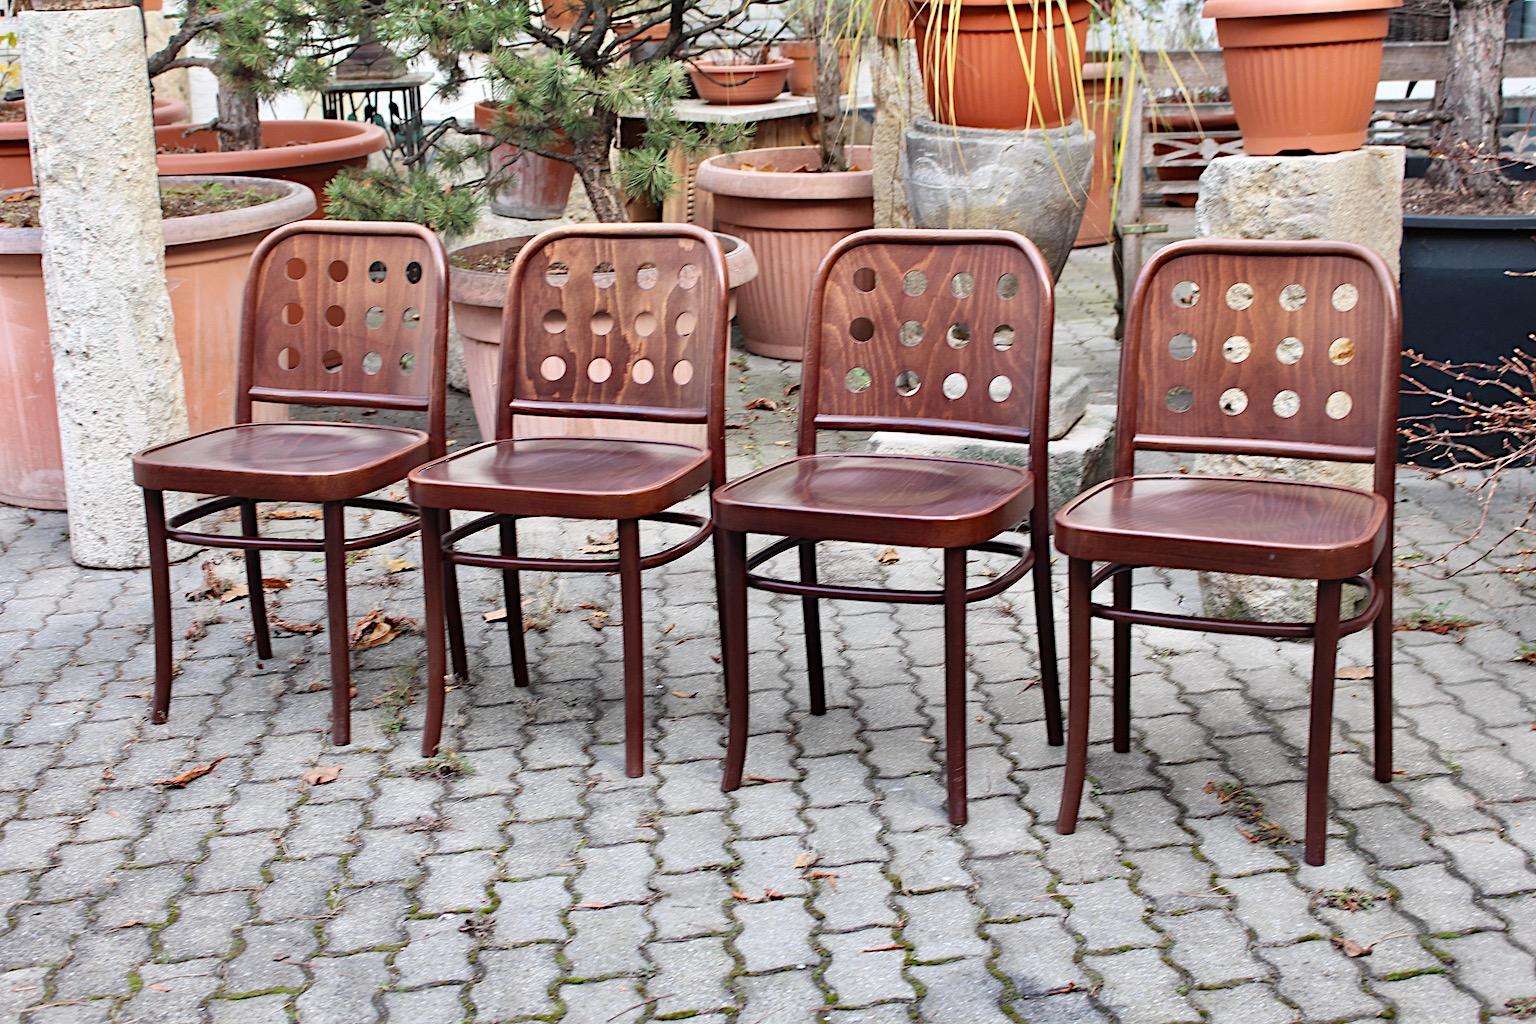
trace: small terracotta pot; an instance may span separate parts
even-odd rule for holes
[[[1217,35],[1222,48],[1232,103],[1243,135],[1245,152],[1256,156],[1288,152],[1336,153],[1363,146],[1373,109],[1390,9],[1401,6],[1402,0],[1206,0],[1203,15],[1216,20]]]
[[[1094,157],[1090,189],[1085,201],[1083,218],[1073,248],[1094,247],[1108,243],[1113,236],[1113,187],[1115,179],[1115,144],[1118,127],[1122,84],[1114,77],[1109,64],[1100,62],[1086,65],[1083,71],[1083,84],[1085,108],[1082,114],[1084,125],[1094,135]]]
[[[0,189],[22,188],[33,183],[33,176],[28,134],[28,125],[26,121],[0,123]],[[173,99],[154,99],[152,112],[153,122],[157,126],[183,122],[190,114],[186,103]]]
[[[758,279],[740,290],[739,321],[748,351],[774,358],[796,360],[803,358],[803,335],[812,279],[821,259],[840,238],[873,225],[873,180],[871,147],[858,145],[847,149],[849,163],[865,169],[838,173],[796,171],[820,163],[817,147],[793,147],[746,151],[712,157],[700,163],[696,186],[714,194],[715,226],[747,241],[755,252],[759,267]],[[779,170],[742,170],[742,163]]]
[[[490,169],[493,173],[505,171],[508,177],[496,190],[490,202],[494,213],[503,216],[534,220],[554,219],[563,215],[568,203],[575,172],[574,164],[528,152],[515,145],[499,143],[490,152]],[[475,105],[475,123],[478,128],[490,130],[496,122],[498,105],[482,102]],[[562,136],[557,152],[571,153],[572,149],[570,142]]]
[[[166,286],[170,294],[177,346],[182,363],[190,427],[194,432],[231,424],[234,414],[239,323],[244,285],[252,253],[262,238],[276,227],[308,217],[314,206],[313,194],[297,184],[266,179],[215,178],[233,187],[269,189],[275,201],[243,209],[164,221]],[[0,407],[26,412],[0,420],[0,502],[32,508],[63,509],[66,502],[41,257],[42,231],[34,227],[0,230],[0,304],[7,312],[0,324]],[[195,177],[179,180],[190,182],[211,179]]]
[[[450,296],[455,330],[460,339],[472,403],[483,440],[492,440],[495,435],[502,324],[508,280],[507,273],[468,269],[457,265],[462,261],[474,261],[486,256],[514,256],[534,235],[530,234],[470,245],[450,253]],[[725,253],[733,314],[736,289],[757,277],[758,269],[751,247],[739,238],[717,233]],[[567,433],[592,436],[591,421],[543,417],[537,423],[541,434]],[[649,434],[650,439],[690,440],[691,434],[676,434],[677,427],[665,428],[673,433]],[[603,436],[639,436],[610,425]]]
[[[1153,141],[1152,149],[1155,155],[1164,156],[1186,149],[1186,145],[1197,146],[1206,139],[1222,143],[1232,142],[1242,137],[1236,116],[1229,114],[1212,112],[1196,117],[1187,110],[1174,109],[1159,112],[1150,119],[1150,126],[1162,133],[1178,133],[1184,145]],[[1184,182],[1199,181],[1205,168],[1203,166],[1158,165],[1155,169],[1159,181]],[[1199,196],[1193,192],[1163,196],[1164,205],[1194,209]]]
[[[873,17],[875,36],[884,39],[907,39],[914,38],[915,32],[912,7],[907,0],[873,0],[874,6]]]
[[[1043,0],[1033,10],[1027,0],[913,0],[919,64],[930,106],[938,122],[962,126],[1004,130],[1059,127],[1074,118],[1091,6],[1088,0]]]
[[[543,8],[542,19],[543,26],[550,31],[564,32],[574,28],[584,7],[583,0],[546,0]]]
[[[790,94],[798,96],[814,96],[816,92],[816,41],[811,39],[783,40],[777,45],[781,56],[794,61],[788,76],[788,87]],[[848,69],[850,61],[850,48],[848,41],[839,41],[839,67],[840,79],[846,92],[848,82]]]
[[[764,103],[774,100],[783,92],[793,61],[785,57],[764,64],[748,65],[734,65],[714,64],[700,60],[689,63],[689,73],[698,96],[710,105],[742,105]]]
[[[382,151],[389,141],[386,132],[379,125],[339,120],[275,120],[262,122],[263,147],[255,150],[219,152],[217,134],[210,130],[193,131],[189,136],[179,125],[156,128],[156,144],[163,150],[193,149],[197,152],[162,152],[156,159],[161,175],[213,175],[232,174],[292,181],[309,186],[316,200],[315,217],[325,216],[325,188],[343,167],[365,167],[370,154]]]

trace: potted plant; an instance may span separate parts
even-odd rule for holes
[[[766,46],[753,50],[715,50],[696,57],[688,62],[689,74],[696,92],[706,103],[722,105],[741,105],[763,103],[776,99],[784,90],[794,62],[786,57],[772,58]]]
[[[205,0],[187,0],[179,27],[164,47],[148,59],[151,77],[179,68],[198,67],[212,72],[219,84],[217,116],[209,125],[185,128],[166,126],[156,130],[161,174],[241,174],[297,181],[311,187],[323,215],[325,186],[342,167],[365,165],[369,155],[385,149],[388,135],[378,125],[330,120],[260,120],[259,100],[287,88],[314,88],[323,83],[333,67],[359,46],[351,34],[358,12],[356,3],[345,0],[300,0],[283,4],[223,4]],[[190,52],[195,41],[212,48],[212,54]]]
[[[1249,155],[1270,155],[1288,152],[1336,153],[1361,147],[1373,112],[1390,9],[1401,6],[1402,0],[1206,0],[1203,16],[1215,19],[1234,111]]]
[[[24,99],[0,103],[0,189],[22,188],[34,182]],[[154,99],[152,115],[155,126],[173,124],[186,120],[189,112],[186,103],[172,99]]]
[[[236,354],[242,297],[251,255],[262,238],[274,228],[310,216],[315,206],[311,190],[292,182],[236,177],[161,178],[166,255],[165,269],[185,383],[189,423],[194,432],[233,422]],[[42,269],[42,231],[37,225],[37,191],[29,187],[5,192],[0,207],[0,302],[8,313],[0,325],[0,395],[7,408],[27,411],[25,416],[8,416],[0,426],[0,503],[56,510],[66,507]]]

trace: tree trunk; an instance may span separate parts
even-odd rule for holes
[[[819,11],[816,41],[816,99],[822,172],[844,171],[848,170],[845,152],[846,140],[844,113],[842,107],[843,86],[840,55],[845,44],[839,37],[839,25],[824,11]]]
[[[586,191],[595,214],[601,223],[626,223],[629,219],[623,196],[612,170],[612,147],[616,118],[606,112],[600,112],[598,117],[603,127],[591,137],[574,142],[573,163]]]
[[[259,103],[257,95],[237,82],[220,79],[217,114],[217,131],[222,151],[247,151],[261,148],[262,142],[259,114]]]
[[[1510,184],[1499,173],[1496,159],[1499,151],[1498,127],[1502,116],[1502,87],[1506,28],[1510,0],[1452,0],[1447,76],[1437,91],[1436,110],[1445,118],[1436,125],[1431,138],[1431,162],[1425,178],[1432,187],[1491,197],[1510,193]]]

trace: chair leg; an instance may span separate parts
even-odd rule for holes
[[[1113,750],[1124,754],[1130,750],[1131,697],[1130,692],[1130,646],[1131,632],[1129,623],[1114,622],[1113,628],[1112,656]],[[1112,602],[1115,609],[1129,609],[1131,605],[1132,569],[1115,575],[1112,581]]]
[[[1336,669],[1336,659],[1340,628],[1341,580],[1325,580],[1318,583],[1316,601],[1316,624],[1307,764],[1305,861],[1315,866],[1324,864],[1328,815],[1328,784]]]
[[[447,679],[447,651],[443,572],[444,556],[442,550],[442,513],[435,509],[425,508],[421,512],[422,565],[427,653],[426,685],[427,709],[422,741],[422,757],[432,757],[438,752],[444,720]]]
[[[1393,707],[1393,626],[1391,569],[1389,561],[1385,570],[1377,570],[1375,584],[1385,591],[1384,601],[1372,628],[1373,654],[1374,757],[1375,778],[1382,783],[1391,782],[1393,775],[1393,742],[1392,729]]]
[[[945,748],[948,814],[951,824],[964,825],[968,819],[967,791],[966,624],[966,548],[949,548],[944,550],[943,590],[945,662]]]
[[[466,682],[469,678],[464,626],[459,593],[457,567],[451,558],[445,556],[442,560],[443,585],[447,632],[453,672],[457,679]],[[451,514],[443,509],[440,513],[440,522],[445,533],[449,527]]]
[[[511,661],[515,686],[523,688],[530,686],[530,677],[526,650],[519,570],[505,569],[502,574],[504,602]],[[504,557],[516,557],[518,553],[517,531],[516,520],[509,517],[501,521],[499,526],[501,553]]]
[[[1069,683],[1067,759],[1056,829],[1060,835],[1075,833],[1086,774],[1090,717],[1091,615],[1089,606],[1092,562],[1080,559],[1068,559]]]
[[[711,542],[713,550],[714,569],[716,584],[716,600],[721,662],[724,663],[728,645],[728,628],[725,598],[727,590],[725,573],[727,557],[725,542],[725,533],[716,527],[712,533]],[[726,707],[730,707],[731,694],[727,686],[725,693]]]
[[[746,753],[749,719],[748,641],[746,563],[746,536],[741,533],[721,531],[719,552],[723,557],[723,565],[720,601],[723,615],[724,669],[727,697],[728,739],[722,790],[733,791],[741,785]]]
[[[152,628],[155,651],[155,676],[151,717],[152,722],[163,725],[168,719],[172,685],[172,620],[168,542],[163,493],[157,490],[144,490],[144,497],[148,534],[152,612]]]
[[[348,745],[350,741],[350,720],[351,686],[349,655],[350,624],[348,615],[345,537],[345,505],[341,502],[325,502],[323,508],[324,544],[329,644],[332,742],[337,745]]]
[[[1063,743],[1063,733],[1058,658],[1054,622],[1054,613],[1051,589],[1051,556],[1048,532],[1044,525],[1038,530],[1033,516],[1029,524],[1031,546],[1036,561],[1032,569],[1038,647],[1040,652],[1040,667],[1048,745],[1059,746]]]
[[[826,713],[824,664],[818,598],[805,596],[801,600],[803,616],[810,698],[811,715],[820,716]],[[800,579],[802,583],[816,583],[818,579],[815,541],[804,541],[799,546]]]
[[[263,583],[260,550],[248,547],[244,553],[249,601],[258,659],[269,660],[273,657]],[[241,505],[241,515],[242,533],[249,538],[255,538],[260,534],[256,503],[252,501],[244,501]]]
[[[633,778],[643,775],[645,706],[643,624],[640,538],[638,520],[618,520],[624,674],[625,736],[626,775]]]

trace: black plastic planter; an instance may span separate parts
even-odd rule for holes
[[[1532,351],[1531,335],[1536,332],[1536,277],[1511,276],[1536,272],[1536,217],[1442,216],[1407,215],[1404,219],[1401,264],[1405,347],[1431,359],[1492,364],[1518,347]],[[1499,393],[1469,387],[1409,364],[1405,357],[1403,370],[1435,387],[1449,386],[1457,393],[1495,399]],[[1434,415],[1438,408],[1426,396],[1403,393],[1399,418]],[[1399,439],[1399,460],[1425,465],[1434,463],[1419,446]],[[1499,450],[1498,439],[1489,439],[1482,449],[1490,453]]]

